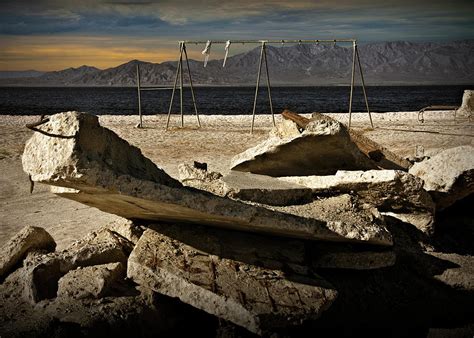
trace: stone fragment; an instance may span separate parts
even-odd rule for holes
[[[278,178],[281,180],[302,185],[311,188],[313,193],[323,195],[334,195],[348,193],[354,194],[359,197],[360,203],[367,203],[377,208],[382,214],[397,218],[403,221],[414,225],[423,232],[432,233],[434,224],[434,203],[430,195],[423,188],[423,182],[418,178],[408,173],[398,170],[370,170],[368,171],[338,171],[336,175],[328,176],[316,176],[284,177]]]
[[[259,334],[278,328],[301,323],[303,320],[316,318],[331,305],[338,294],[324,279],[311,278],[294,275],[288,276],[279,270],[268,269],[205,253],[197,248],[149,229],[145,231],[129,258],[127,275],[137,283],[150,288],[157,292],[173,297],[178,297],[181,301],[245,328],[252,332]]]
[[[112,132],[100,127],[95,116],[73,112],[52,115],[48,122],[40,126],[44,131],[35,133],[27,143],[23,157],[24,168],[35,181],[56,186],[52,191],[59,195],[132,220],[139,219],[151,221],[188,222],[293,237],[333,241],[359,241],[382,245],[392,245],[391,237],[385,228],[375,224],[368,224],[374,231],[359,228],[343,229],[331,226],[316,218],[301,217],[275,212],[264,207],[254,206],[193,189],[184,187],[155,166],[137,150]]]
[[[59,280],[57,297],[70,297],[79,299],[86,298],[101,298],[106,295],[110,294],[114,286],[125,277],[125,269],[123,264],[119,262],[101,265],[97,265],[85,267],[79,267],[76,269],[70,271],[61,278]]]
[[[137,243],[144,230],[144,227],[139,225],[134,224],[131,220],[124,219],[123,220],[110,223],[105,226],[105,228],[123,237],[135,245]]]
[[[312,198],[312,192],[309,188],[296,184],[282,181],[270,176],[254,174],[246,172],[232,171],[222,178],[228,190],[227,196],[232,198],[255,202],[270,205],[284,205],[301,204],[311,202]]]
[[[414,164],[409,173],[420,178],[425,182],[423,186],[431,195],[436,204],[436,207],[440,210],[444,209],[455,203],[455,202],[468,196],[474,192],[474,147],[467,145],[445,150],[425,161]]]
[[[36,250],[45,250],[50,252],[55,250],[56,244],[54,240],[48,232],[44,228],[30,226],[26,226],[5,244],[1,247],[0,266],[0,279],[4,277],[8,272],[24,258],[29,251]]]
[[[179,179],[183,185],[210,192],[218,196],[223,196],[221,197],[227,196],[228,190],[225,184],[222,180],[222,174],[215,172],[211,172],[197,167],[193,165],[183,164],[178,165]]]
[[[457,109],[456,114],[458,116],[463,116],[471,118],[473,116],[474,110],[474,90],[464,90],[462,101],[462,106]]]
[[[258,174],[273,176],[294,176],[317,175],[328,175],[333,174],[338,170],[359,170],[376,169],[375,164],[363,154],[350,139],[347,129],[340,123],[336,121],[321,121],[311,121],[302,133],[288,138],[279,138],[272,133],[268,139],[256,146],[247,150],[233,158],[231,164],[232,170],[246,171]]]
[[[107,229],[102,229],[98,231],[90,233],[82,239],[75,242],[68,248],[60,252],[56,252],[45,255],[35,255],[30,257],[24,261],[24,295],[30,302],[35,303],[43,299],[52,298],[56,297],[58,286],[58,280],[69,271],[79,267],[83,267],[118,262],[126,264],[127,258],[132,249],[133,245],[129,241]]]

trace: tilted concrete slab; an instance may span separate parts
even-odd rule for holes
[[[338,170],[360,170],[377,169],[376,165],[360,151],[350,139],[347,129],[340,123],[336,121],[325,121],[321,120],[309,123],[304,131],[299,135],[282,138],[275,136],[276,132],[271,133],[270,137],[262,143],[235,156],[231,163],[232,170],[246,171],[258,174],[273,176],[294,176],[317,175],[328,175],[333,174]]]
[[[392,245],[391,236],[385,227],[375,224],[368,223],[364,229],[356,228],[332,227],[327,222],[317,219],[286,214],[224,198],[190,188],[183,187],[179,182],[173,179],[143,156],[137,148],[131,146],[111,131],[101,127],[96,116],[76,112],[69,112],[51,116],[50,121],[39,127],[43,130],[37,133],[27,142],[23,156],[23,166],[33,181],[57,186],[53,191],[59,195],[129,219],[140,219],[156,221],[189,222],[286,236],[329,241],[357,241],[381,245]]]
[[[261,334],[282,327],[298,324],[305,320],[318,318],[336,299],[337,293],[327,282],[317,276],[311,278],[293,274],[288,275],[279,270],[269,269],[210,254],[220,244],[216,237],[209,237],[197,247],[150,229],[145,231],[129,257],[127,276],[139,284],[171,297],[178,297],[181,301],[243,327],[254,333]],[[201,238],[201,232],[194,232],[197,238]],[[186,234],[188,238],[194,236],[191,232]],[[175,234],[179,234],[180,230],[176,229]],[[170,225],[164,228],[170,231]],[[196,243],[196,237],[190,241]]]
[[[324,115],[324,118],[313,119],[300,134],[295,123],[287,120],[277,126],[272,130],[268,139],[256,146],[237,155],[232,159],[231,166],[233,170],[246,171],[258,174],[276,176],[333,175],[339,170],[399,169],[409,169],[410,163],[364,136],[354,131],[350,131],[341,123]],[[292,129],[287,125],[293,125]]]

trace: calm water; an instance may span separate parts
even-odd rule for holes
[[[0,114],[49,114],[71,110],[75,110],[99,114],[137,114],[137,88],[93,87],[82,88],[54,87],[35,88],[29,87],[0,88]],[[427,105],[460,105],[464,89],[474,89],[474,86],[395,86],[391,87],[368,87],[367,91],[371,110],[377,112],[400,111],[416,111]],[[324,112],[348,112],[349,87],[273,87],[272,98],[275,113],[287,108],[300,113],[317,111]],[[200,87],[195,89],[199,114],[248,114],[252,112],[254,88],[250,87]],[[167,112],[172,91],[162,90],[160,91],[142,91],[142,110],[144,114],[153,114]],[[265,88],[260,88],[257,113],[269,113],[268,96]],[[363,96],[360,88],[356,88],[354,100],[354,111],[364,110]],[[192,113],[191,95],[188,88],[184,90],[185,113]],[[176,92],[173,112],[179,112],[179,92]]]

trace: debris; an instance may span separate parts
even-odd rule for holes
[[[89,266],[84,268],[80,267],[74,270],[71,270],[60,279],[58,285],[58,297],[70,297],[79,299],[84,298],[101,298],[110,293],[114,286],[125,277],[125,269],[123,264],[119,262],[100,265]]]
[[[267,269],[206,253],[195,247],[149,229],[145,231],[129,258],[127,275],[139,284],[171,297],[178,297],[181,301],[243,327],[254,333],[261,334],[279,327],[300,324],[303,320],[318,318],[334,301],[338,293],[325,281],[317,277],[312,278],[295,275],[288,276],[278,270]],[[210,246],[219,244],[211,241]]]
[[[331,196],[348,193],[359,197],[360,204],[368,204],[376,208],[384,214],[401,219],[403,221],[414,225],[419,229],[427,233],[433,232],[435,206],[430,195],[423,188],[423,182],[418,178],[408,173],[397,170],[371,170],[367,171],[338,171],[336,175],[328,176],[310,176],[288,177],[280,177],[279,180],[299,184],[311,188],[314,194],[325,196]]]
[[[151,221],[166,221],[189,222],[292,237],[334,241],[358,241],[382,245],[392,245],[391,236],[385,228],[375,224],[369,225],[371,232],[365,229],[333,227],[318,219],[301,217],[275,212],[267,208],[254,206],[184,187],[144,157],[138,149],[131,146],[112,132],[99,126],[96,116],[72,112],[50,116],[50,121],[43,126],[55,134],[67,133],[67,138],[55,138],[37,132],[27,143],[23,157],[24,169],[32,175],[32,179],[42,183],[53,185],[53,191],[59,195],[129,219],[139,219]]]
[[[19,263],[26,255],[29,251],[38,250],[44,250],[47,252],[51,252],[55,250],[56,244],[54,240],[48,232],[44,228],[30,226],[26,226],[5,244],[1,247],[0,266],[0,278],[2,278],[11,271],[13,267]]]
[[[436,204],[437,209],[441,210],[446,208],[458,201],[474,193],[474,147],[466,145],[445,150],[427,160],[413,165],[409,173],[420,178],[425,182],[423,186],[431,195]]]
[[[35,303],[43,299],[52,298],[56,297],[57,293],[59,279],[68,272],[78,267],[83,267],[118,262],[126,263],[128,255],[132,249],[132,244],[122,237],[114,233],[107,229],[102,229],[98,231],[90,233],[85,237],[75,242],[68,248],[60,252],[56,252],[45,255],[33,255],[24,261],[24,291],[25,296],[30,302]]]

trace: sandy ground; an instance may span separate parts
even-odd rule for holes
[[[271,115],[256,116],[254,133],[250,134],[251,116],[246,115],[232,116],[201,116],[202,128],[198,129],[195,117],[186,115],[184,122],[185,128],[179,128],[180,122],[179,116],[172,116],[169,130],[165,131],[166,115],[144,116],[144,129],[134,128],[138,121],[137,116],[100,116],[100,123],[116,132],[120,136],[141,149],[143,153],[171,175],[177,178],[177,167],[179,163],[196,161],[207,162],[210,170],[226,173],[229,169],[229,163],[233,156],[257,144],[266,138],[272,124]],[[32,132],[23,126],[27,123],[37,121],[39,116],[0,116],[0,246],[24,226],[29,225],[41,226],[48,230],[58,243],[58,250],[63,248],[92,230],[110,222],[119,221],[120,218],[83,205],[79,203],[60,198],[49,192],[49,188],[38,184],[30,195],[30,184],[26,175],[22,170],[21,157],[25,141],[29,138]],[[372,115],[375,128],[371,129],[367,114],[353,114],[352,125],[355,129],[362,130],[366,136],[404,157],[414,156],[416,146],[423,146],[425,155],[431,156],[445,149],[462,145],[474,145],[474,122],[460,116],[455,119],[452,112],[428,112],[424,114],[424,123],[417,121],[417,112],[400,112],[396,113],[376,113]],[[327,114],[347,124],[348,116],[345,114]],[[276,122],[282,118],[278,114]]]

